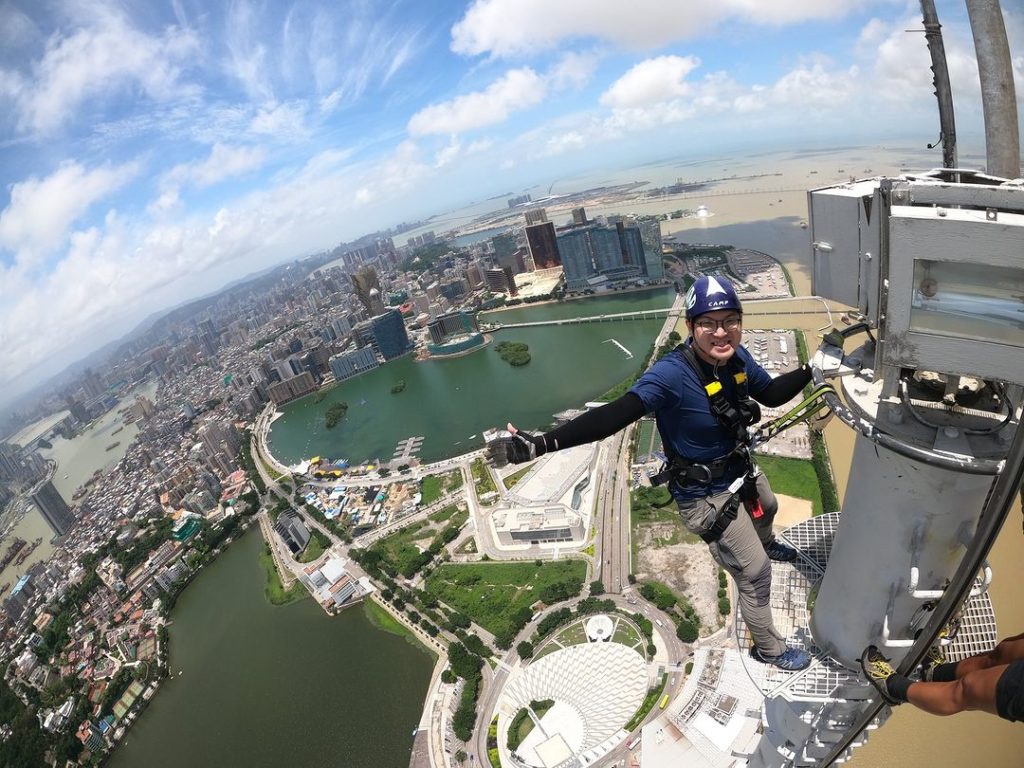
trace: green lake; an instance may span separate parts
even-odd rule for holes
[[[288,465],[316,455],[356,462],[378,459],[389,460],[400,439],[417,436],[425,437],[419,457],[428,463],[482,447],[482,432],[510,421],[520,428],[533,429],[551,424],[553,414],[596,398],[639,369],[664,319],[591,323],[496,331],[493,344],[460,358],[418,361],[409,355],[333,387],[319,403],[313,395],[281,407],[282,416],[271,425],[270,448],[275,457]],[[488,320],[504,323],[571,318],[669,307],[675,295],[672,288],[661,288],[490,313]],[[522,367],[511,367],[494,351],[494,344],[503,340],[527,343],[532,362]],[[325,427],[326,410],[333,402],[347,402],[347,415],[332,430]],[[406,381],[406,390],[392,395],[390,387],[401,379]]]
[[[340,766],[347,768],[407,768],[413,741],[412,733],[419,721],[433,666],[433,657],[407,640],[375,628],[358,605],[330,618],[310,598],[282,607],[271,606],[263,596],[264,572],[257,558],[264,543],[256,525],[198,576],[181,596],[172,614],[170,675],[108,763],[113,768],[227,767]]]

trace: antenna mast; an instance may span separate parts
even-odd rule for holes
[[[926,39],[932,62],[933,82],[938,103],[940,123],[940,136],[943,152],[943,166],[947,168],[957,167],[956,136],[953,102],[946,57],[941,32],[941,28],[935,8],[934,0],[920,0]]]

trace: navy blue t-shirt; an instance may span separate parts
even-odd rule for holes
[[[701,379],[678,351],[672,351],[644,373],[630,390],[640,398],[646,410],[654,414],[662,441],[682,458],[697,462],[708,462],[729,454],[737,445],[736,437],[723,427],[713,413]],[[756,395],[772,382],[772,378],[752,357],[744,347],[736,348],[736,354],[746,367],[748,395]],[[672,486],[673,496],[680,500],[688,500],[724,490],[743,470],[738,462],[736,473],[727,473],[709,486],[680,488]],[[737,402],[735,381],[724,364],[718,371],[724,394],[733,403]],[[710,374],[711,365],[705,368]]]

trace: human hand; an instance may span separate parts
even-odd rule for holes
[[[506,443],[506,458],[511,463],[524,463],[532,460],[546,453],[546,445],[542,435],[536,435],[519,430],[508,422],[507,429],[511,436]]]
[[[815,352],[809,364],[814,368],[820,370],[825,377],[835,376],[840,370],[843,358],[843,349],[828,344],[824,344]]]

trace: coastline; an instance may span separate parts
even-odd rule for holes
[[[663,283],[639,287],[635,286],[598,292],[591,295],[567,296],[561,299],[547,299],[540,301],[525,303],[509,306],[503,306],[481,311],[480,314],[487,315],[512,310],[519,310],[552,304],[566,303],[574,301],[581,301],[598,298],[603,298],[613,295],[657,290],[673,286],[671,282],[667,281]]]

